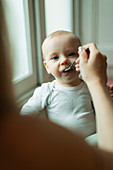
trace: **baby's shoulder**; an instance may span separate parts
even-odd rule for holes
[[[51,92],[53,88],[54,82],[53,81],[51,82],[46,82],[41,84],[41,86],[37,87],[34,92],[34,94],[40,93],[44,93],[42,94],[46,93],[44,94],[49,93]]]
[[[83,81],[83,85],[81,91],[82,89],[82,92],[91,98],[91,95],[88,88],[86,83]]]
[[[82,82],[82,87],[84,90],[88,90],[89,92],[89,90],[86,83],[83,81]]]

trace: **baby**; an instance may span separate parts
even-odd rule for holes
[[[39,87],[37,87],[33,95],[23,107],[21,111],[21,115],[31,115],[35,112],[37,116],[40,111],[45,109],[49,120],[67,128],[73,132],[78,132],[84,138],[88,137],[96,132],[95,117],[94,110],[92,104],[92,100],[90,94],[86,85],[79,77],[79,73],[76,71],[74,65],[71,71],[65,71],[65,69],[69,67],[73,62],[74,60],[78,58],[78,48],[81,44],[79,38],[72,33],[67,31],[56,31],[48,36],[44,41],[42,45],[42,50],[44,62],[44,65],[48,73],[53,75],[55,79],[52,82],[44,83]]]

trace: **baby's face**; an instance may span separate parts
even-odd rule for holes
[[[43,46],[43,51],[44,57],[45,59],[44,64],[46,68],[48,73],[53,75],[56,79],[56,83],[61,84],[65,84],[63,85],[74,83],[75,86],[78,81],[79,81],[78,74],[74,69],[68,72],[65,72],[64,70],[69,67],[72,63],[78,56],[78,48],[80,45],[80,41],[77,39],[71,34],[67,34],[65,35],[61,35],[51,38],[46,39],[45,43]]]

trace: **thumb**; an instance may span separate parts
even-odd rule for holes
[[[79,55],[80,59],[80,62],[83,63],[87,63],[88,62],[88,58],[87,53],[83,47],[79,47],[78,50]]]

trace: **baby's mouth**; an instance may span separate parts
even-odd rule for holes
[[[75,63],[77,59],[75,60],[74,60],[72,64],[67,68],[66,67],[65,72],[68,72],[72,70]]]
[[[67,67],[61,72],[65,73],[71,71],[71,70],[66,71],[66,69],[70,68],[68,67],[70,66]]]

